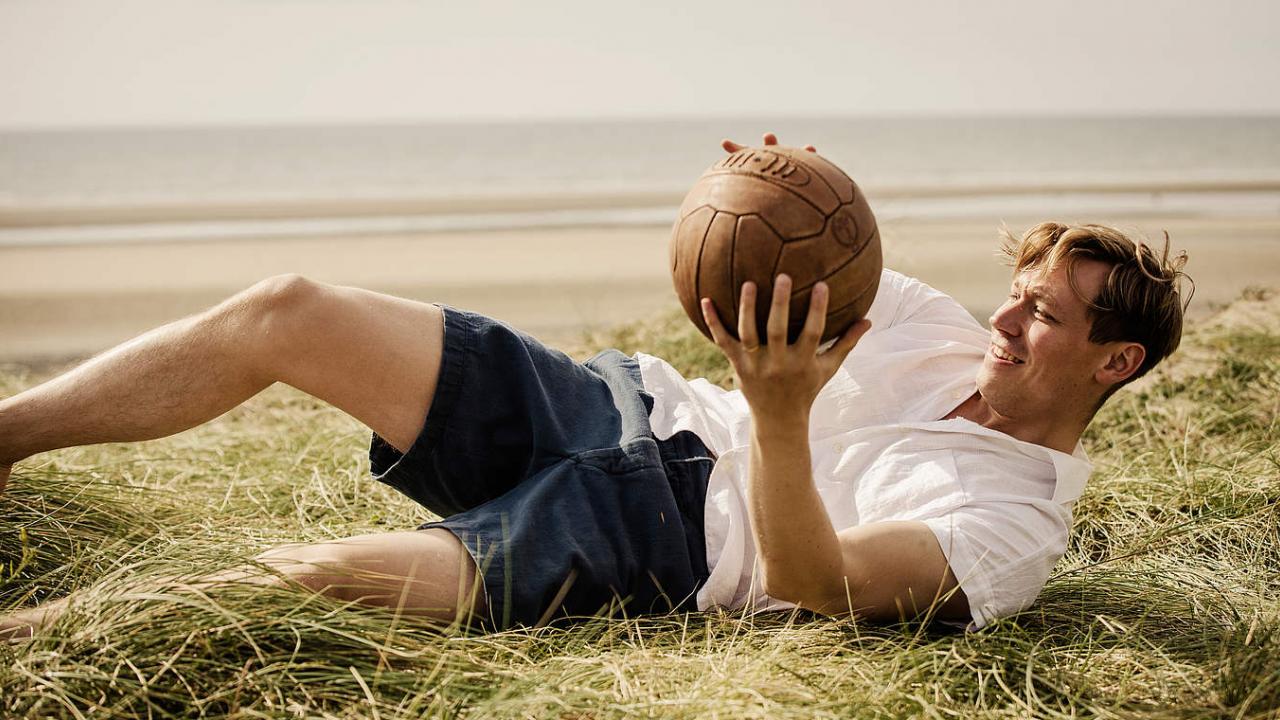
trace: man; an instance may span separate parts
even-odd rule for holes
[[[740,389],[729,393],[700,379],[689,383],[659,358],[608,351],[581,365],[502,325],[479,315],[289,276],[270,278],[205,312],[146,333],[51,381],[0,402],[0,484],[14,462],[60,446],[161,437],[212,419],[276,382],[285,382],[343,409],[372,428],[371,467],[376,476],[446,518],[418,529],[273,549],[258,558],[272,573],[237,570],[207,580],[300,584],[319,592],[447,621],[463,620],[501,627],[600,612],[637,613],[712,607],[800,608],[889,620],[928,612],[979,627],[1031,604],[1065,548],[1071,508],[1090,471],[1078,440],[1102,401],[1175,350],[1181,334],[1180,264],[1106,227],[1041,224],[1008,244],[1015,273],[1010,294],[983,329],[955,301],[917,281],[887,270],[869,314],[828,347],[819,347],[829,290],[815,285],[805,329],[793,345],[785,342],[790,279],[779,275],[772,298],[758,298],[751,283],[742,286],[740,318],[751,319],[756,301],[772,304],[765,335],[744,320],[734,341],[707,300],[702,309],[717,344],[732,364]],[[63,599],[0,620],[0,634],[25,635],[63,612]]]

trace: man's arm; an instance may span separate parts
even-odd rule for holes
[[[915,615],[957,587],[933,533],[922,523],[888,521],[835,533],[813,481],[808,438],[808,416],[815,397],[870,326],[866,319],[855,324],[826,352],[818,352],[829,294],[823,282],[814,286],[805,327],[795,342],[789,345],[786,340],[791,280],[783,274],[776,278],[767,327],[768,345],[761,345],[755,323],[755,284],[744,283],[739,308],[739,337],[736,341],[726,333],[709,299],[702,302],[703,314],[714,340],[729,359],[753,416],[749,477],[749,512],[767,595],[825,614],[852,612],[865,617],[890,619]],[[943,608],[944,615],[967,616],[963,594],[955,591]]]
[[[839,534],[845,572],[849,588],[848,595],[842,594],[828,609],[814,608],[820,612],[831,614],[850,612],[876,620],[891,621],[914,617],[936,607],[935,616],[943,619],[968,621],[971,617],[968,599],[960,588],[934,533],[926,524],[916,521],[885,521],[847,529]]]
[[[809,450],[807,418],[758,417],[753,427],[749,475],[749,510],[760,559],[763,589],[768,595],[820,613],[834,615],[850,613],[877,620],[894,620],[915,617],[943,599],[938,616],[962,619],[970,614],[967,602],[932,531],[925,523],[904,521],[879,522],[835,532],[813,482]]]

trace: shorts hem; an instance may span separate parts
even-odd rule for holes
[[[410,484],[395,482],[396,476],[403,472],[413,472],[403,466],[407,459],[425,456],[433,451],[448,424],[462,393],[467,363],[475,345],[478,329],[471,318],[446,305],[436,304],[441,308],[444,326],[441,364],[431,404],[427,411],[423,427],[407,452],[401,453],[375,432],[372,434],[369,455],[372,478],[402,490]],[[422,505],[421,499],[414,497]]]

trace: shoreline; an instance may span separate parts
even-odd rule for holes
[[[23,203],[0,198],[0,230],[12,229],[96,225],[167,223],[238,220],[300,220],[430,216],[491,215],[563,211],[659,209],[679,207],[686,189],[672,187],[598,192],[575,191],[378,196],[215,198],[204,201],[134,201]],[[1252,177],[1229,176],[1182,179],[1137,176],[1113,179],[1064,178],[1047,180],[1039,178],[974,181],[864,184],[863,190],[874,205],[887,201],[1077,195],[1258,194],[1280,194],[1280,176],[1264,175]]]
[[[358,286],[420,300],[444,302],[495,316],[554,345],[579,344],[586,333],[677,307],[668,272],[668,228],[646,226],[618,228],[574,228],[405,234],[362,237],[311,237],[130,244],[0,247],[0,362],[28,364],[83,358],[160,324],[198,311],[266,276],[294,271],[325,282]],[[1189,315],[1195,318],[1237,297],[1246,286],[1280,286],[1280,218],[1194,218],[1171,216],[1059,216],[1063,220],[1082,219],[1109,223],[1159,241],[1167,228],[1175,248],[1189,251],[1189,269],[1197,284]],[[983,321],[1007,289],[1008,271],[995,259],[998,218],[952,220],[881,220],[886,265],[917,277],[951,295]],[[1008,226],[1017,232],[1032,224],[1032,219],[1007,217]]]

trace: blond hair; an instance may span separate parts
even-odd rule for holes
[[[1194,291],[1194,283],[1183,271],[1187,258],[1185,251],[1170,257],[1170,243],[1167,231],[1163,250],[1158,253],[1141,240],[1135,241],[1117,229],[1101,225],[1068,225],[1045,221],[1016,238],[1005,228],[1001,229],[1003,252],[1015,272],[1040,269],[1047,272],[1065,265],[1072,290],[1088,306],[1091,323],[1089,341],[1100,344],[1115,341],[1137,342],[1145,348],[1145,357],[1135,374],[1108,390],[1103,399],[1123,385],[1142,376],[1177,349],[1181,339],[1184,313]],[[1073,265],[1078,258],[1087,258],[1110,264],[1111,268],[1097,297],[1087,298],[1076,284]],[[1181,282],[1184,278],[1192,283],[1191,292],[1182,300]]]

